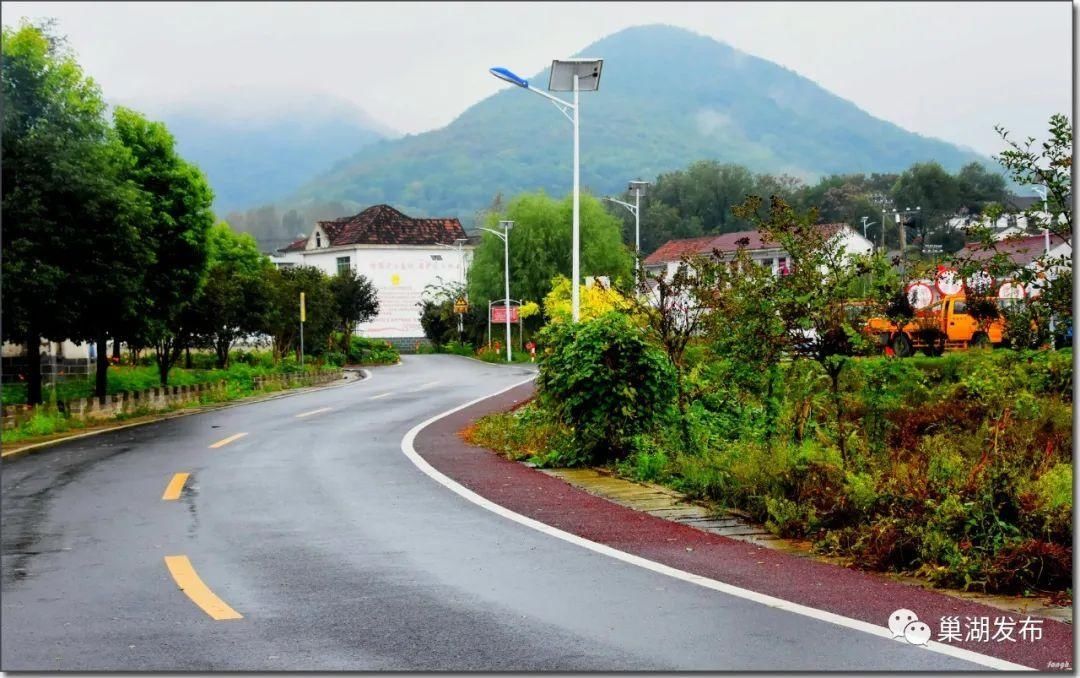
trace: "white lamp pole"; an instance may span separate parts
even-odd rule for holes
[[[572,315],[574,323],[580,321],[580,182],[579,91],[596,91],[598,87],[603,61],[599,59],[576,58],[552,61],[548,89],[552,91],[573,91],[573,102],[567,102],[529,85],[528,81],[505,68],[499,67],[488,69],[495,77],[538,94],[550,100],[573,124],[573,193],[572,232]]]
[[[622,206],[630,211],[635,218],[635,257],[640,260],[640,198],[646,187],[650,185],[649,182],[637,180],[629,182],[629,190],[635,195],[635,203],[631,204],[620,200],[608,197],[602,199]],[[640,263],[638,260],[635,269],[640,268]]]
[[[505,288],[504,307],[506,334],[506,343],[507,361],[512,362],[511,341],[511,324],[509,310],[510,306],[509,269],[508,246],[508,236],[510,228],[514,225],[514,221],[500,221],[499,225],[503,228],[502,232],[486,228],[479,229],[495,235],[503,240],[504,244],[504,272]]]
[[[580,179],[579,156],[579,77],[576,71],[573,75],[573,205],[572,228],[572,318],[575,323],[580,320],[580,292],[579,288],[580,272],[580,226],[579,183]]]

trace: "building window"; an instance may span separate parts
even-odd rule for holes
[[[337,263],[337,272],[339,275],[350,270],[351,268],[351,259],[348,255],[344,257],[337,257],[336,261]]]
[[[442,255],[438,254],[432,254],[430,256],[433,261],[442,261],[443,259]]]
[[[277,265],[278,269],[287,269],[292,268],[296,265],[292,262],[279,262]]]
[[[320,232],[316,232],[316,245],[317,249],[322,247],[321,238],[321,234]]]

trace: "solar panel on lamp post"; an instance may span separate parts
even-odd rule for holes
[[[597,91],[599,84],[603,60],[590,58],[573,58],[553,61],[550,72],[548,90],[560,92],[568,91],[573,93],[573,102],[568,102],[530,85],[528,81],[503,67],[494,67],[489,70],[495,77],[540,95],[551,101],[573,125],[573,201],[572,224],[572,314],[574,323],[580,320],[580,292],[579,288],[580,272],[580,175],[579,159],[580,151],[579,126],[579,91]]]

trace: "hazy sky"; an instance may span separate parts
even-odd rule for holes
[[[992,126],[1001,122],[1021,136],[1043,136],[1051,112],[1071,113],[1073,12],[1071,2],[683,3],[227,3],[66,3],[2,2],[3,22],[11,26],[21,16],[57,18],[86,71],[99,81],[108,99],[128,103],[152,113],[177,104],[211,105],[226,110],[262,111],[278,105],[319,107],[320,96],[332,95],[353,103],[393,130],[415,133],[445,125],[471,105],[505,86],[487,73],[488,66],[504,65],[526,76],[542,70],[554,58],[571,55],[604,36],[635,24],[664,23],[685,27],[793,69],[871,113],[913,131],[966,145],[988,154],[1001,150]]]

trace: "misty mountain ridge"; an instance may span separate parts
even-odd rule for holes
[[[215,193],[215,208],[220,216],[229,211],[271,202],[295,190],[312,176],[341,161],[360,148],[381,139],[397,136],[396,132],[376,120],[355,104],[334,96],[314,93],[293,93],[286,95],[255,91],[237,91],[229,95],[203,96],[201,100],[160,104],[146,113],[153,119],[163,121],[176,139],[178,153],[204,170]]]
[[[585,47],[579,54],[605,59],[599,91],[581,94],[581,186],[597,194],[621,193],[629,179],[650,179],[702,159],[741,164],[756,172],[785,173],[810,181],[834,173],[901,171],[918,161],[936,160],[952,172],[971,160],[986,162],[984,157],[946,142],[912,133],[868,113],[791,70],[688,30],[660,24],[628,28]],[[572,135],[570,125],[548,101],[510,85],[469,108],[442,129],[370,143],[347,158],[328,164],[297,190],[277,196],[277,210],[298,209],[309,223],[305,208],[329,203],[365,206],[385,202],[413,216],[457,216],[467,225],[500,194],[505,197],[539,189],[560,197],[571,190]],[[547,88],[548,69],[527,78],[538,87]]]

